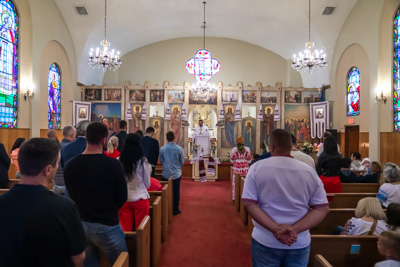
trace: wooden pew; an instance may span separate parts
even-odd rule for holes
[[[240,196],[241,198],[240,191],[240,182],[241,178],[240,174],[236,173],[235,176],[235,206],[238,212],[239,210],[240,212]]]
[[[338,226],[344,226],[347,221],[351,218],[355,216],[355,209],[346,208],[344,209],[330,209],[328,214],[327,215],[320,224],[309,230],[311,234],[328,235],[332,234],[333,230]]]
[[[341,185],[342,193],[378,193],[380,187],[378,183],[342,183]]]
[[[169,188],[168,184],[165,184],[161,192],[155,191],[149,191],[150,197],[150,203],[154,202],[157,196],[161,196],[162,218],[161,217],[162,233],[161,239],[164,244],[167,240],[167,235],[169,226],[168,219],[169,214],[168,197]]]
[[[160,256],[161,248],[161,211],[162,213],[161,206],[161,198],[159,195],[151,205],[150,207],[151,227],[151,266],[155,267],[158,266]]]
[[[0,195],[2,195],[2,194],[7,192],[10,190],[8,189],[0,189]]]
[[[169,218],[168,216],[169,225],[172,221],[173,213],[173,180],[171,176],[168,180],[169,181],[160,181],[161,185],[168,184],[169,192],[168,191],[169,201]]]
[[[112,267],[129,267],[129,256],[127,252],[122,252],[119,256],[115,262]]]
[[[240,202],[240,216],[242,221],[244,225],[247,225],[248,223],[248,214],[246,210],[245,210],[243,206],[243,202],[241,200]],[[243,191],[244,185],[245,177],[241,177],[240,184],[240,198],[239,198],[240,200],[243,193]]]
[[[9,179],[8,185],[8,189],[11,189],[15,184],[19,184],[20,183],[20,179]],[[53,190],[54,184],[52,180],[51,183],[50,181],[47,187],[49,190]]]
[[[358,201],[363,198],[368,197],[376,197],[376,193],[336,193],[334,194],[329,194],[327,195],[332,195],[334,196],[333,201],[329,201],[329,207],[332,208],[356,208]]]
[[[309,266],[315,266],[313,260],[316,254],[324,255],[324,257],[331,265],[343,267],[364,266],[372,266],[377,262],[384,260],[385,258],[379,254],[377,247],[378,236],[348,236],[326,235],[311,235],[311,245],[309,262]],[[351,254],[350,250],[353,245],[360,245],[359,254]]]
[[[330,264],[322,255],[318,254],[316,256],[315,254],[314,263],[314,267],[332,267],[334,266]]]
[[[145,217],[135,232],[124,232],[129,254],[132,256],[129,259],[129,266],[144,267],[149,267],[151,259],[150,256],[150,245],[151,241],[150,224],[150,216],[145,216]]]
[[[145,217],[135,232],[124,232],[128,250],[125,257],[129,258],[129,266],[140,267],[150,267],[150,245],[151,241],[150,232],[150,216],[145,216]],[[99,263],[99,267],[107,267],[111,266],[108,260],[100,250]],[[115,264],[119,263],[120,258],[122,258],[120,255],[112,267],[116,266]],[[127,264],[125,265],[116,265],[119,266],[128,266]],[[129,253],[130,257],[127,257]]]

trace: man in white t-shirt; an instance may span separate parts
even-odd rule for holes
[[[292,157],[306,164],[315,169],[315,162],[313,158],[305,153],[302,152],[297,149],[297,142],[296,137],[292,134],[291,133],[292,147],[290,154]]]
[[[253,266],[307,266],[309,256],[311,239],[309,229],[319,224],[329,211],[328,203],[325,190],[321,181],[314,169],[291,157],[290,152],[292,147],[290,134],[282,129],[275,129],[269,137],[269,150],[271,154],[270,158],[254,163],[246,176],[242,198],[244,206],[253,219],[254,227],[252,235],[252,256]]]

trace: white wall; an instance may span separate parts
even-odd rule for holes
[[[256,82],[261,82],[264,86],[269,85],[275,85],[276,82],[282,82],[284,86],[302,86],[300,75],[296,72],[291,71],[285,59],[270,51],[248,43],[236,40],[224,38],[206,38],[206,48],[211,52],[213,57],[219,60],[221,64],[221,70],[212,80],[213,84],[220,81],[225,85],[235,85],[238,81],[242,81],[246,85],[250,84],[254,86]],[[185,65],[186,61],[193,57],[196,51],[202,48],[202,38],[178,38],[148,45],[135,50],[127,54],[122,57],[122,65],[117,71],[113,72],[107,71],[103,80],[103,84],[113,85],[114,84],[122,84],[128,80],[133,84],[144,84],[145,81],[151,81],[152,84],[161,84],[165,81],[170,81],[171,85],[177,84],[182,85],[186,80],[190,83],[195,81],[193,76],[188,74],[185,69]]]

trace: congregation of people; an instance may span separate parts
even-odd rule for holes
[[[46,138],[17,139],[8,154],[0,143],[0,188],[7,188],[10,163],[16,166],[15,177],[21,181],[0,197],[0,237],[8,242],[0,242],[0,266],[28,266],[27,261],[33,266],[98,266],[100,250],[112,264],[122,252],[127,251],[124,231],[134,231],[150,211],[150,196],[148,191],[161,191],[161,183],[155,178],[155,168],[159,162],[163,165],[161,180],[173,179],[173,215],[179,215],[180,187],[184,155],[182,147],[175,144],[174,132],[170,131],[166,133],[167,144],[159,148],[159,142],[153,137],[155,129],[149,126],[145,132],[127,133],[127,122],[123,120],[119,124],[120,131],[110,136],[107,127],[101,122],[80,121],[76,127],[67,126],[62,129],[63,139],[59,142],[56,131],[49,130]],[[309,230],[321,223],[329,211],[329,203],[334,197],[330,194],[340,193],[344,183],[375,183],[380,185],[378,195],[359,200],[353,216],[331,231],[333,235],[379,235],[377,250],[387,260],[374,266],[400,266],[400,167],[394,163],[388,162],[383,167],[379,162],[364,158],[357,152],[352,152],[350,158],[343,157],[336,139],[329,132],[325,133],[317,162],[299,149],[297,137],[282,129],[275,129],[269,134],[269,151],[261,155],[252,155],[243,137],[238,137],[229,159],[232,164],[232,199],[235,200],[235,175],[245,176],[242,198],[243,206],[254,221],[251,246],[253,266],[308,266],[311,238]],[[53,181],[54,185],[52,192],[47,189],[48,184]],[[42,246],[35,246],[31,243],[39,240]]]

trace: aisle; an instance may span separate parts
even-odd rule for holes
[[[250,239],[247,233],[247,226],[244,226],[240,219],[239,214],[235,209],[230,196],[231,193],[229,180],[223,180],[216,182],[210,182],[206,183],[194,182],[189,179],[182,179],[181,186],[181,198],[180,209],[182,213],[174,217],[169,229],[168,236],[168,241],[162,245],[160,261],[159,266],[165,266],[169,267],[176,266],[180,267],[191,266],[251,266],[251,258]]]

